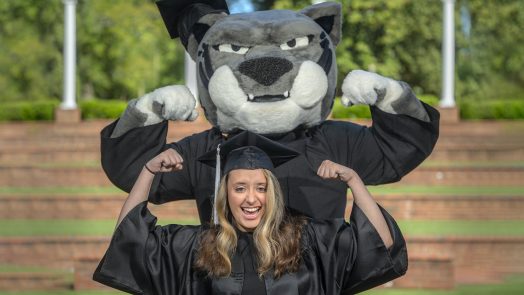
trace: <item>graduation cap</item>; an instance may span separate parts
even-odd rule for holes
[[[226,174],[233,170],[240,169],[263,169],[272,170],[276,167],[298,156],[300,153],[281,144],[251,132],[244,131],[239,134],[231,138],[224,143],[219,145],[216,149],[209,152],[199,157],[197,160],[207,165],[216,168],[215,181],[215,199],[218,192],[218,188],[220,180],[221,174]],[[217,223],[216,212],[216,207],[214,206],[213,220]]]
[[[218,13],[225,12],[229,14],[227,3],[223,0],[158,0],[156,3],[171,38],[181,37],[180,38],[185,47],[188,39],[191,34],[192,28],[202,16],[212,13]]]

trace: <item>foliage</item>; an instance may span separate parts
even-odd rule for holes
[[[516,99],[508,100],[469,100],[459,101],[457,104],[460,111],[460,118],[468,120],[474,119],[491,120],[507,119],[510,120],[518,119],[520,120],[524,119],[524,100]],[[356,105],[357,106],[346,107],[342,105],[339,99],[336,99],[334,105],[332,113],[332,117],[336,119],[344,119],[367,118],[371,117],[368,106]],[[438,106],[438,98],[430,95],[418,96],[423,101],[432,106]]]
[[[524,119],[524,100],[500,100],[496,101],[464,101],[459,103],[460,111],[460,117],[463,119]]]
[[[339,72],[339,82],[353,69],[363,69],[408,82],[417,93],[426,93],[439,96],[441,89],[442,2],[443,1],[389,0],[339,0],[343,7],[343,37],[337,48],[337,61]],[[494,1],[474,0],[461,0],[456,2],[455,10],[456,38],[456,96],[458,100],[470,98],[481,99],[498,99],[502,96],[523,98],[524,82],[524,35],[520,32],[524,24],[524,1],[516,0],[498,0]],[[292,9],[297,10],[309,5],[310,1],[300,0],[277,0],[274,7],[281,9]]]
[[[104,118],[111,119],[119,117],[125,109],[128,104],[124,101],[120,100],[86,100],[79,103],[83,119],[93,119]]]
[[[183,83],[184,51],[178,40],[170,40],[153,0],[115,0],[109,1],[77,0],[77,97],[81,99],[94,97],[104,99],[114,98],[126,100],[165,85]],[[442,1],[434,0],[338,0],[343,6],[343,37],[337,48],[339,83],[352,69],[363,69],[408,82],[418,94],[440,95],[441,75]],[[464,116],[470,117],[468,107],[475,100],[501,100],[508,98],[524,100],[524,35],[520,32],[524,24],[524,0],[458,0],[455,7],[456,41],[456,98],[465,102]],[[0,3],[0,102],[35,101],[61,97],[62,88],[63,4],[61,0],[5,0]],[[258,9],[269,8],[299,10],[311,4],[311,0],[251,0]],[[364,110],[355,110],[356,113],[363,114]],[[518,115],[503,115],[503,117],[514,117]]]
[[[11,102],[3,103],[2,108],[0,108],[0,121],[24,121],[47,120],[54,120],[54,112],[60,103],[56,100],[42,100],[33,102],[29,101]],[[121,115],[127,105],[126,101],[118,100],[88,100],[79,102],[79,106],[80,107],[83,119],[114,119]]]
[[[178,41],[170,40],[156,7],[152,1],[124,0],[102,1],[79,0],[77,8],[77,93],[79,98],[134,98],[163,85],[183,83],[183,72],[184,52]],[[63,4],[62,0],[29,0],[23,1],[8,0],[0,2],[0,86],[1,90],[0,101],[35,100],[61,97],[62,88]]]
[[[350,119],[363,118],[367,119],[371,118],[371,115],[369,107],[365,105],[356,105],[349,107],[345,107],[341,102],[339,98],[335,99],[335,100],[332,112],[332,118],[337,119]],[[430,95],[422,95],[418,97],[423,101],[432,106],[437,106],[439,101],[437,97]]]
[[[3,103],[0,109],[0,121],[7,121],[50,120],[54,119],[54,112],[55,108],[59,106],[59,102],[54,100],[44,100],[33,102],[29,101],[25,101],[10,103]]]

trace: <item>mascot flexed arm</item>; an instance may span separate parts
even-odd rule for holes
[[[131,101],[122,117],[102,131],[102,163],[106,173],[113,183],[124,190],[129,191],[144,163],[165,149],[173,148],[183,156],[185,165],[182,171],[156,175],[148,200],[154,203],[185,199],[196,199],[201,221],[208,222],[211,216],[215,171],[195,160],[241,130],[249,130],[266,136],[299,151],[301,155],[276,169],[288,206],[313,217],[322,218],[343,217],[345,208],[347,188],[343,183],[322,181],[316,173],[322,161],[327,159],[354,169],[367,184],[379,184],[397,181],[423,161],[431,152],[437,140],[439,115],[436,110],[418,100],[407,84],[364,71],[353,71],[347,75],[342,86],[344,105],[365,104],[370,106],[374,125],[370,128],[351,123],[326,120],[333,105],[337,81],[335,48],[341,37],[341,8],[339,3],[323,3],[311,6],[299,12],[278,10],[229,15],[223,1],[188,1],[164,0],[157,3],[171,37],[179,37],[188,52],[197,63],[199,100],[213,129],[166,144],[167,120],[192,120],[196,118],[196,100],[185,86],[168,86]]]

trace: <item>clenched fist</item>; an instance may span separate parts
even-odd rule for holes
[[[145,165],[147,170],[154,174],[160,172],[167,172],[178,171],[183,169],[183,159],[181,155],[175,150],[171,148],[159,154],[155,157],[149,161]]]
[[[317,175],[324,179],[338,179],[346,183],[347,183],[349,187],[352,180],[359,179],[359,177],[356,172],[352,169],[348,167],[338,164],[329,160],[324,160],[317,171]]]

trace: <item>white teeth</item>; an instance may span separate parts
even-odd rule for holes
[[[284,93],[284,97],[288,98],[289,96],[289,91],[285,91]]]
[[[243,210],[249,213],[255,213],[259,211],[261,209],[259,208],[242,208]]]
[[[252,101],[253,99],[254,101],[254,95],[252,94],[248,94],[248,100]]]

